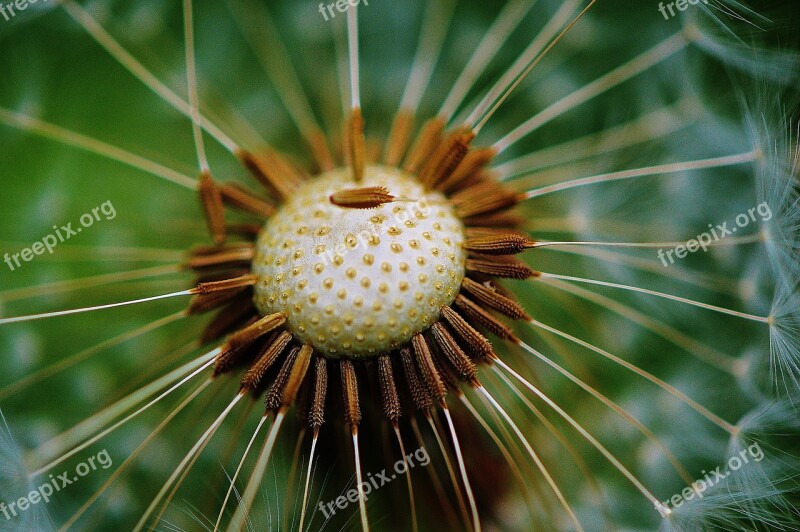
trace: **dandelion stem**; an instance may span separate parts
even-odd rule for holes
[[[447,421],[455,453],[459,467],[461,476],[470,506],[472,517],[473,527],[476,532],[481,532],[481,525],[477,505],[467,473],[466,468],[460,446],[450,412],[446,405],[442,406]]]
[[[517,395],[521,395],[518,389],[509,382],[498,368],[501,368],[511,375],[543,401],[547,404],[575,429],[585,439],[610,461],[609,462],[621,473],[652,503],[656,505],[660,503],[641,482],[610,452],[584,428],[567,413],[556,403],[545,394],[517,373],[500,359],[493,360],[498,365],[493,367],[494,371],[502,378]]]
[[[578,532],[584,531],[581,524],[568,502],[550,474],[546,467],[527,439],[514,421],[493,396],[482,386],[475,387],[484,400],[488,401],[487,406],[490,405],[504,418],[525,448],[539,470],[544,477],[550,488],[573,523]]]
[[[181,311],[148,323],[134,330],[126,332],[88,348],[28,375],[19,381],[0,389],[0,402],[9,397],[47,378],[71,367],[101,352],[180,320],[187,316],[186,311]]]
[[[30,474],[30,478],[38,477],[114,431],[150,408],[205,370],[213,365],[217,355],[222,351],[219,347],[182,366],[133,393],[48,443],[36,452],[41,456],[51,456],[53,447],[64,448],[80,441],[86,433],[91,434],[95,428],[102,425],[105,419],[112,419],[132,406],[137,404],[162,388],[180,379],[178,382],[149,402],[110,427]]]
[[[498,173],[500,180],[512,179],[524,173],[529,174],[542,169],[575,162],[632,146],[671,134],[689,125],[691,119],[696,120],[696,115],[699,104],[696,97],[686,97],[675,104],[662,107],[622,124],[582,137],[535,151],[493,167],[494,171]]]
[[[144,65],[135,58],[116,40],[83,8],[72,0],[61,0],[61,4],[67,13],[102,47],[117,61],[132,74],[166,102],[185,116],[191,118],[192,114],[191,106],[152,74]],[[204,129],[222,145],[232,153],[236,153],[239,149],[236,142],[205,118],[201,118],[201,123]]]
[[[238,532],[244,529],[248,520],[248,514],[258,493],[261,488],[261,484],[267,468],[282,424],[285,418],[287,408],[282,406],[276,415],[251,476],[234,515],[228,527],[228,532]]]
[[[567,21],[580,2],[580,0],[568,0],[559,9],[513,64],[494,85],[464,121],[468,124],[475,124],[484,116],[494,103],[498,100],[511,84],[515,82],[528,65],[532,64],[547,45],[557,34],[559,30]]]
[[[555,362],[521,340],[518,345],[541,361],[549,366],[604,404],[624,419],[650,441],[659,448],[681,477],[687,484],[691,484],[694,479],[669,449],[653,432],[627,411],[594,388]]]
[[[177,292],[122,302],[82,308],[31,315],[8,318],[0,318],[0,325],[38,320],[43,319],[89,312],[144,303],[177,297],[193,295],[194,291],[190,289]]]
[[[440,55],[455,8],[457,0],[446,0],[442,2],[428,2],[416,54],[409,79],[401,99],[400,109],[416,112],[422,98],[430,82],[434,67]]]
[[[531,320],[530,324],[548,331],[579,345],[609,359],[626,368],[663,389],[672,395],[704,417],[730,434],[734,434],[736,431],[734,426],[720,418],[676,388],[648,372],[613,354],[576,337],[535,320]]]
[[[412,532],[418,532],[418,519],[412,481],[410,469],[408,462],[403,440],[398,424],[393,422],[393,428],[399,447],[405,467],[405,474],[407,481],[407,486],[410,504],[410,512],[412,520]]]
[[[567,96],[532,117],[496,142],[493,146],[501,153],[518,141],[562,114],[617,86],[665,60],[688,45],[690,41],[686,37],[683,31],[669,37],[651,49]]]
[[[65,532],[71,528],[77,521],[99,498],[114,482],[133,462],[141,453],[174,418],[214,381],[209,380],[205,380],[198,386],[174,409],[164,418],[161,422],[112,474],[104,483],[59,530]]]
[[[244,397],[245,393],[239,393],[234,398],[195,444],[180,463],[172,474],[164,484],[144,513],[135,527],[135,532],[141,531],[152,513],[178,478],[184,471],[188,472],[198,456],[205,448],[218,429],[239,401]],[[160,513],[156,520],[157,523],[160,519]]]
[[[596,280],[550,273],[540,272],[539,279],[555,279],[573,282],[591,284],[652,295],[658,297],[675,301],[728,315],[762,323],[769,323],[771,318],[758,316],[704,303],[674,295],[656,291],[638,287]]]
[[[179,272],[184,268],[179,264],[173,264],[129,271],[104,274],[77,279],[73,279],[48,283],[9,290],[0,293],[0,301],[5,302],[15,301],[43,295],[51,296],[55,294],[86,288],[105,285],[110,283],[152,278],[158,276]]]
[[[452,484],[455,491],[458,504],[464,523],[470,523],[470,515],[468,511],[451,461],[439,429],[431,412],[426,412],[426,418],[431,428],[444,459],[447,470]]]
[[[446,122],[450,121],[469,91],[514,30],[519,25],[536,2],[536,0],[510,0],[505,5],[473,53],[468,62],[451,89],[438,113]]]
[[[193,6],[193,0],[183,0],[185,46],[186,66],[190,111],[193,134],[199,166],[201,173],[209,173],[210,169],[204,145],[201,125],[200,104],[197,83],[196,53],[194,39]]]
[[[198,185],[196,180],[183,174],[140,156],[104,142],[32,117],[15,112],[4,108],[0,108],[0,123],[26,131],[106,158],[126,165],[191,190],[196,190]]]
[[[632,321],[681,348],[698,359],[726,373],[737,376],[741,375],[741,364],[734,358],[698,341],[675,328],[654,319],[648,315],[615,300],[575,285],[550,279],[549,285],[572,294],[580,298],[585,299]]]
[[[329,171],[334,165],[326,140],[316,119],[306,93],[291,60],[287,49],[268,9],[263,3],[250,0],[234,0],[227,2],[239,27],[266,73],[269,77],[292,119],[311,150],[319,167]]]
[[[312,472],[312,468],[319,436],[318,428],[313,435],[305,483],[301,509],[301,514],[298,529],[297,527],[298,532],[303,532],[307,510],[308,498],[310,489]]]
[[[523,193],[524,199],[530,199],[561,191],[588,185],[627,179],[688,171],[726,167],[755,161],[760,154],[757,150],[744,153],[723,157],[691,161],[681,162],[603,174],[581,178],[529,190]]]

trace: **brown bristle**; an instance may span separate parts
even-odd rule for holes
[[[439,403],[443,402],[446,395],[446,389],[436,368],[433,361],[430,347],[424,337],[418,333],[412,337],[412,345],[420,372],[424,383],[431,396],[436,399]]]
[[[207,254],[193,254],[186,262],[186,266],[195,270],[199,270],[204,268],[223,267],[233,267],[242,264],[250,264],[255,256],[255,248],[253,244],[249,244],[246,246],[239,246],[228,249],[223,249],[215,253]]]
[[[490,162],[497,153],[497,149],[490,147],[471,149],[449,176],[437,184],[436,188],[444,192],[450,192],[460,187],[466,181],[474,175]]]
[[[221,309],[217,313],[203,331],[200,342],[204,345],[223,336],[238,327],[249,319],[251,315],[255,314],[256,310],[252,305],[250,294],[246,293],[239,295]]]
[[[248,288],[246,285],[228,290],[198,295],[193,298],[187,310],[188,314],[192,315],[205,313],[218,308],[225,304]]]
[[[453,132],[442,142],[422,168],[419,174],[419,180],[429,189],[433,188],[446,179],[453,173],[469,152],[471,142],[476,135],[471,129],[460,128]]]
[[[493,348],[489,340],[465,321],[461,315],[450,307],[441,308],[442,316],[447,322],[455,333],[462,339],[468,350],[479,360],[484,361],[490,359],[494,356]]]
[[[281,406],[288,407],[293,404],[304,381],[310,365],[313,353],[313,347],[309,344],[304,344],[300,349],[293,363],[291,372],[283,390],[281,398]]]
[[[283,325],[286,321],[287,315],[281,311],[261,318],[252,324],[232,334],[227,341],[228,345],[234,350],[240,349],[249,345],[266,334]]]
[[[511,329],[511,328],[501,322],[491,314],[475,303],[462,295],[457,295],[455,302],[456,307],[463,313],[466,318],[479,325],[484,327],[492,333],[501,338],[517,343],[518,339]]]
[[[445,120],[441,117],[436,117],[427,121],[423,126],[407,156],[403,168],[405,171],[413,174],[417,172],[422,165],[431,155],[441,143],[443,139],[443,133],[446,126]]]
[[[509,255],[518,254],[534,246],[535,242],[523,236],[512,233],[501,233],[496,235],[468,238],[464,245],[466,249],[472,252],[490,255]]]
[[[309,426],[313,429],[315,433],[319,430],[324,423],[324,418],[328,381],[327,362],[324,357],[317,357],[315,360],[315,375],[313,399],[309,412],[308,417]]]
[[[439,352],[433,358],[435,367],[446,389],[454,392],[457,394],[461,394],[459,385],[463,378],[459,377],[451,364]]]
[[[330,202],[335,205],[345,208],[362,209],[368,209],[375,208],[387,203],[394,201],[395,196],[391,195],[386,187],[378,186],[371,186],[367,187],[340,191],[330,195]]]
[[[384,165],[392,167],[397,167],[405,154],[411,137],[414,120],[414,113],[408,110],[402,110],[394,117],[386,146],[384,158]]]
[[[276,209],[268,202],[242,186],[235,183],[222,185],[220,188],[222,199],[225,203],[241,210],[259,216],[268,217],[272,215]]]
[[[215,363],[213,376],[216,377],[230,370],[242,360],[248,349],[243,349],[235,348],[226,342],[215,359]],[[247,328],[258,320],[258,316],[253,316],[242,325]],[[249,347],[249,345],[244,345],[241,347]]]
[[[255,363],[253,363],[241,379],[241,388],[254,392],[258,390],[264,376],[269,369],[274,363],[292,339],[292,335],[288,331],[283,331],[274,335],[265,345],[258,357]]]
[[[498,277],[522,280],[536,276],[537,272],[521,260],[508,256],[482,256],[472,256],[466,259],[466,269],[471,272],[476,272]]]
[[[378,139],[374,138],[366,138],[365,158],[366,164],[371,165],[377,164],[379,162],[383,148],[381,143]]]
[[[521,198],[519,194],[493,183],[484,183],[464,190],[453,196],[451,199],[456,206],[456,211],[461,218],[468,218],[493,212],[508,209],[518,204]]]
[[[378,373],[383,403],[384,413],[389,420],[393,422],[397,421],[401,415],[401,406],[394,377],[391,359],[389,354],[383,354],[378,359]]]
[[[464,278],[461,287],[477,301],[484,305],[513,319],[518,319],[528,321],[532,319],[519,303],[503,294],[491,288],[477,282],[469,278]]]
[[[403,367],[405,377],[411,397],[415,407],[419,410],[427,410],[432,406],[433,402],[432,398],[423,384],[417,370],[412,352],[409,348],[405,347],[400,350],[400,355]]]
[[[240,151],[237,155],[245,166],[258,181],[267,188],[267,190],[280,200],[284,201],[289,198],[293,194],[299,183],[298,176],[287,170],[288,166],[282,159],[272,152],[266,152],[257,155],[247,151]]]
[[[203,172],[200,177],[198,190],[210,233],[211,233],[213,240],[218,246],[226,241],[225,220],[225,215],[221,191],[208,172]]]
[[[449,332],[444,324],[437,322],[431,328],[432,335],[439,348],[456,371],[458,375],[463,381],[471,382],[475,378],[477,370],[474,363],[469,359],[453,336]]]
[[[508,228],[521,226],[525,223],[525,219],[515,212],[504,211],[502,212],[496,212],[491,214],[469,217],[463,220],[466,226],[493,227],[497,227]]]
[[[282,398],[295,362],[298,357],[300,351],[300,347],[293,347],[286,356],[277,375],[268,390],[265,399],[265,406],[267,411],[271,411],[279,409],[282,405]]]
[[[514,235],[520,237],[527,238],[527,235],[518,230],[496,227],[466,227],[464,232],[467,239],[476,239],[488,237],[498,237],[506,235]]]
[[[243,288],[257,284],[257,276],[254,274],[247,274],[238,277],[216,281],[200,283],[193,290],[193,294],[206,295],[223,292],[234,291],[238,291]]]
[[[354,181],[358,183],[363,180],[364,171],[366,163],[366,144],[364,130],[364,122],[361,109],[357,107],[353,109],[349,124],[349,135],[348,139],[350,143],[349,148],[350,158],[350,162],[352,166]]]
[[[345,417],[346,421],[352,428],[356,428],[359,424],[361,419],[359,400],[358,388],[355,370],[352,361],[344,359],[340,362],[342,386],[344,397]]]
[[[329,148],[326,135],[320,128],[316,127],[307,134],[307,141],[319,169],[324,172],[335,168],[335,163]]]

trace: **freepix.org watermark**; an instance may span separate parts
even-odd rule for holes
[[[0,513],[9,521],[39,504],[46,504],[50,502],[52,496],[99,469],[107,470],[114,464],[108,452],[104,449],[95,455],[90,457],[85,461],[78,464],[72,472],[66,471],[58,475],[50,474],[49,480],[24,496],[12,501],[0,501]]]
[[[765,222],[770,220],[773,215],[768,203],[764,202],[744,213],[737,215],[734,221],[734,225],[728,226],[728,222],[724,222],[720,225],[708,225],[709,231],[703,232],[695,238],[666,251],[662,248],[658,250],[658,256],[665,268],[675,263],[675,257],[682,259],[695,252],[701,250],[706,253],[710,245],[736,233],[740,228],[744,228],[757,221]]]
[[[417,465],[426,466],[430,463],[430,458],[425,448],[420,448],[412,453],[407,454],[405,458],[397,460],[393,467],[393,474],[389,472],[385,469],[380,472],[375,474],[369,473],[366,480],[363,481],[361,486],[366,500],[371,493],[379,489]],[[341,495],[334,500],[327,503],[319,502],[319,509],[327,519],[336,514],[338,510],[345,510],[349,504],[358,502],[360,495],[357,487],[349,490],[346,494]]]
[[[53,254],[55,248],[60,244],[82,232],[84,228],[88,228],[102,220],[112,220],[116,217],[117,213],[111,201],[107,201],[79,217],[79,225],[74,227],[72,222],[59,226],[53,225],[54,232],[47,235],[27,248],[25,248],[14,254],[5,253],[3,259],[10,270],[14,271],[22,266],[23,262],[30,262],[37,256],[43,255],[44,253]]]
[[[337,0],[328,4],[322,3],[319,4],[319,11],[326,22],[336,17],[336,12],[345,13],[350,7],[354,7],[362,3],[367,7],[369,4],[368,0]]]
[[[751,459],[755,462],[760,462],[766,456],[758,443],[752,443],[749,447],[730,457],[726,464],[728,469],[722,470],[724,466],[719,466],[710,472],[702,471],[704,477],[696,480],[689,486],[685,488],[679,493],[664,501],[655,504],[656,508],[663,517],[668,516],[674,508],[679,508],[683,503],[696,497],[701,500],[704,496],[704,492],[719,483],[744,466],[750,463]]]
[[[677,0],[669,3],[660,2],[658,6],[659,12],[663,15],[665,20],[668,20],[676,15],[675,7],[679,11],[686,11],[690,5],[698,5],[701,1],[708,6],[710,0]],[[669,17],[667,13],[667,12],[669,12]]]
[[[0,0],[0,14],[4,17],[5,21],[9,21],[16,16],[18,12],[25,11],[30,6],[36,4],[39,0],[14,0],[16,1],[6,3]],[[44,4],[50,0],[41,0]]]

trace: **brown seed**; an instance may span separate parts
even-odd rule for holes
[[[489,312],[462,295],[458,295],[455,301],[455,305],[464,315],[469,320],[485,328],[498,337],[518,343],[519,339],[509,327],[501,322]]]
[[[386,418],[395,423],[401,415],[401,407],[392,367],[391,358],[389,354],[382,354],[378,360],[378,372],[383,403],[384,411]]]
[[[272,215],[275,209],[270,203],[238,184],[234,183],[220,186],[220,190],[223,201],[227,204],[249,213],[264,217],[268,217]]]
[[[403,367],[404,373],[410,394],[416,408],[424,411],[428,410],[433,404],[433,400],[423,384],[416,367],[411,349],[405,347],[400,350],[400,354]]]
[[[509,255],[518,254],[534,246],[535,242],[523,236],[512,233],[502,233],[496,235],[468,238],[464,245],[466,249],[472,252],[490,255]]]
[[[384,158],[384,164],[388,166],[394,167],[398,166],[406,152],[411,136],[414,120],[414,112],[407,110],[400,110],[394,118],[386,146]]]
[[[493,348],[489,340],[465,321],[461,315],[450,307],[442,307],[442,314],[443,317],[459,337],[463,340],[466,345],[468,350],[472,353],[480,360],[484,361],[490,359],[494,356]]]
[[[361,418],[357,380],[355,370],[352,361],[343,358],[340,363],[342,386],[344,396],[345,418],[347,423],[354,429],[359,425]]]
[[[461,347],[442,322],[436,322],[431,328],[431,332],[434,339],[442,352],[458,374],[461,379],[470,383],[476,377],[476,368],[473,362],[467,356]]]
[[[324,357],[317,357],[315,363],[315,376],[314,393],[311,407],[309,411],[308,419],[309,425],[316,433],[324,423],[324,416],[328,381],[327,362]]]
[[[267,342],[256,360],[246,372],[241,381],[241,388],[254,392],[258,390],[262,380],[269,369],[274,363],[292,339],[292,335],[288,331],[284,331],[277,334]]]
[[[430,347],[424,337],[418,333],[412,337],[412,345],[420,372],[424,383],[430,395],[442,404],[446,395],[446,389],[440,375],[435,366],[431,352]]]
[[[412,174],[416,173],[423,164],[428,160],[431,155],[442,142],[444,129],[446,125],[445,119],[441,117],[434,117],[426,122],[423,126],[407,156],[404,165],[404,170]]]
[[[525,263],[515,257],[505,256],[494,256],[476,255],[466,259],[466,269],[472,272],[476,272],[498,277],[523,280],[537,275],[537,272]]]
[[[225,216],[222,198],[220,190],[208,172],[205,171],[201,174],[198,189],[202,205],[207,222],[209,230],[215,243],[219,245],[225,242],[226,238],[225,225]]]
[[[395,197],[389,193],[389,190],[381,186],[372,186],[362,188],[345,190],[334,193],[329,198],[331,203],[344,208],[367,209],[375,208],[387,203],[394,201]]]
[[[363,178],[366,161],[366,142],[364,132],[364,121],[360,108],[354,108],[349,123],[349,134],[348,139],[350,143],[349,147],[350,159],[353,171],[353,178],[356,183],[361,182]]]
[[[462,288],[472,296],[476,300],[482,304],[511,318],[529,321],[532,319],[519,303],[493,289],[468,278],[464,278],[462,284]]]

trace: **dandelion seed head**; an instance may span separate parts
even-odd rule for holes
[[[454,211],[441,194],[427,191],[412,177],[396,170],[380,167],[369,167],[361,185],[383,186],[395,196],[414,200],[387,203],[372,209],[344,208],[329,202],[330,195],[353,186],[349,169],[336,170],[302,186],[267,223],[260,237],[253,270],[259,277],[255,292],[255,302],[263,315],[285,311],[291,333],[331,357],[347,356],[358,357],[382,354],[408,342],[413,335],[427,329],[439,318],[440,308],[454,302],[465,273],[464,228]]]

